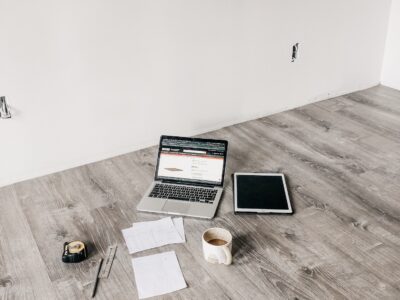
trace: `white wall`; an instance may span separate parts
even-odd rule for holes
[[[392,0],[389,23],[388,31],[385,50],[381,81],[384,85],[400,90],[400,0]]]
[[[390,0],[290,0],[68,0],[0,0],[0,95],[6,95],[14,110],[14,117],[10,120],[0,120],[0,186],[6,184],[113,156],[157,143],[160,134],[191,135],[276,112],[335,95],[370,87],[379,83]],[[300,41],[299,60],[291,64],[291,45]]]

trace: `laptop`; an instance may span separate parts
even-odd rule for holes
[[[182,215],[209,219],[213,218],[217,209],[222,194],[227,152],[228,141],[220,140],[167,136],[161,136],[159,147],[157,165],[155,173],[155,179],[136,208],[140,211]]]

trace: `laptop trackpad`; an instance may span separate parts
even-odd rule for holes
[[[187,213],[189,211],[190,203],[188,202],[177,201],[171,200],[167,200],[166,204],[164,205],[162,210],[166,212],[176,213],[183,214]]]
[[[167,200],[156,198],[146,197],[141,201],[137,207],[138,210],[141,211],[160,211],[164,205],[166,201]]]

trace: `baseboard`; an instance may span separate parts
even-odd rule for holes
[[[34,171],[27,174],[16,174],[6,179],[0,179],[0,187],[2,187],[19,182],[43,176],[88,164],[100,161],[125,154],[151,146],[158,144],[158,138],[141,141],[141,143],[133,144],[110,151],[94,154],[89,157],[62,163],[56,166],[52,166]],[[183,132],[183,135],[190,136],[201,134],[219,129],[228,126],[252,120],[271,115],[306,105],[312,103],[336,97],[362,90],[367,89],[380,84],[378,81],[376,83],[345,90],[329,92],[307,99],[293,106],[284,106],[278,110],[267,110],[245,116],[241,118],[235,118],[212,124],[211,126],[203,127]]]

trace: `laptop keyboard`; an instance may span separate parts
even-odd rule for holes
[[[212,204],[216,196],[217,192],[218,191],[214,189],[200,188],[190,186],[186,186],[163,184],[156,184],[148,197],[159,198],[188,201],[206,203]]]

